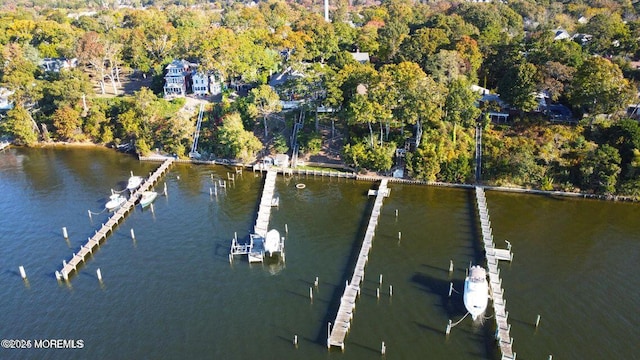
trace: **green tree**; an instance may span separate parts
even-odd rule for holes
[[[605,194],[611,194],[615,193],[615,188],[621,169],[620,165],[621,159],[617,149],[607,144],[599,146],[595,151],[588,154],[584,160],[580,165],[580,171],[582,175],[582,186],[586,189],[591,189],[598,193]]]
[[[82,123],[79,112],[69,106],[64,106],[56,110],[53,115],[53,124],[56,129],[56,135],[59,140],[75,140],[80,132],[80,127]]]
[[[238,159],[247,162],[254,158],[256,153],[263,147],[260,140],[254,136],[251,132],[244,129],[240,115],[236,113],[231,113],[224,116],[222,120],[222,126],[218,127],[217,136],[218,141],[217,150],[218,155],[225,158]]]
[[[537,70],[535,65],[525,61],[521,61],[511,66],[498,83],[498,90],[504,100],[520,110],[526,112],[534,110],[537,106],[536,94],[537,76]]]
[[[608,114],[624,109],[631,101],[631,97],[633,93],[628,80],[624,78],[623,73],[617,65],[606,59],[599,57],[590,57],[579,67],[573,78],[569,95],[569,99],[573,105],[587,112],[597,114],[603,113]]]
[[[461,77],[452,80],[449,84],[444,106],[444,120],[453,124],[453,142],[455,147],[456,139],[456,128],[458,124],[468,127],[475,123],[480,115],[481,111],[475,104],[478,100],[479,96],[476,92],[472,91],[469,83],[465,78]]]
[[[267,120],[270,115],[281,110],[281,105],[279,96],[269,85],[260,85],[259,87],[252,89],[249,93],[249,113],[255,118],[262,117],[263,121],[265,141],[268,136],[267,124]]]
[[[15,107],[7,112],[6,120],[0,123],[2,127],[3,131],[7,133],[14,138],[14,142],[20,145],[32,146],[37,142],[38,138],[37,130],[36,130],[35,125],[28,111],[21,105],[17,104]]]

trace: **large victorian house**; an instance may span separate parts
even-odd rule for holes
[[[215,95],[221,93],[221,80],[216,78],[213,74],[204,73],[197,70],[198,65],[184,60],[175,60],[166,67],[164,91],[165,98],[178,97],[184,96],[190,92],[197,96]]]
[[[187,91],[187,86],[191,79],[191,70],[194,66],[194,65],[185,60],[174,60],[173,62],[167,65],[166,69],[164,89],[163,87],[165,98],[186,96]]]

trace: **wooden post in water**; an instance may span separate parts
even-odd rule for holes
[[[542,316],[538,314],[535,322],[535,327],[538,328],[541,317]]]
[[[453,289],[453,284],[454,283],[450,282],[450,286],[449,290],[448,297],[452,297],[451,296]]]
[[[379,300],[380,297],[380,288],[378,287],[376,291],[376,295]]]
[[[309,289],[309,296],[311,301],[313,301],[313,289],[311,286]]]
[[[19,271],[22,278],[22,279],[26,279],[27,278],[25,270],[23,266],[21,264],[19,267]]]
[[[102,282],[102,276],[100,268],[99,267],[96,271],[96,274],[99,281]]]
[[[398,209],[396,209],[395,212],[395,216],[397,219],[398,215]]]
[[[381,350],[381,355],[385,355],[386,351],[386,347],[384,341],[382,341]]]
[[[165,181],[164,186],[164,195],[166,198],[167,194],[167,186]]]
[[[389,287],[389,296],[392,297],[393,295],[393,288],[391,284]]]
[[[314,285],[317,289],[319,282],[319,278],[317,277],[315,277]]]
[[[450,260],[449,271],[449,273],[452,273],[454,271],[454,267],[453,260]]]
[[[62,228],[63,235],[65,239],[69,239],[68,238],[67,228],[65,227]]]
[[[445,331],[446,335],[449,335],[452,327],[452,322],[450,318],[449,321]]]
[[[131,228],[131,232],[130,230],[132,240],[135,240],[135,235],[134,230],[135,229]]]
[[[294,346],[296,346],[297,349],[298,341],[298,336],[296,335],[294,335],[294,339],[293,342]]]
[[[379,279],[379,285],[382,285],[383,280],[383,276],[384,275],[380,274]]]
[[[91,221],[92,219],[92,215],[90,210],[88,210],[88,215],[90,219]]]
[[[400,232],[398,232],[398,241],[400,242],[402,237],[402,233]]]
[[[330,348],[330,344],[329,339],[330,341],[330,336],[331,322],[328,322],[327,331],[327,348]]]
[[[152,202],[150,205],[150,209],[153,214],[154,212],[154,206]]]

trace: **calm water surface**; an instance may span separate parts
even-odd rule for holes
[[[159,192],[166,180],[168,197],[159,196],[152,211],[136,208],[68,284],[57,282],[53,273],[107,220],[107,213],[88,217],[87,210],[100,212],[111,190],[122,190],[130,173],[147,174],[158,166],[102,149],[10,149],[0,155],[0,339],[83,339],[83,349],[0,349],[0,359],[48,358],[53,359],[119,358],[124,359],[365,359],[380,358],[381,341],[386,343],[388,359],[497,359],[491,319],[482,327],[466,319],[446,338],[444,332],[448,319],[459,320],[465,313],[460,294],[447,298],[450,280],[461,291],[466,265],[482,260],[472,191],[391,184],[391,195],[385,202],[345,351],[326,349],[327,324],[334,319],[346,278],[350,278],[373,200],[365,195],[371,183],[313,177],[277,178],[276,189],[281,205],[271,213],[271,226],[286,235],[286,264],[275,261],[250,265],[240,256],[230,265],[227,253],[235,231],[240,239],[247,237],[254,223],[263,181],[260,175],[248,172],[216,197],[209,196],[212,179],[226,178],[227,167],[175,165],[158,186]],[[638,205],[506,194],[487,191],[487,199],[497,245],[508,239],[514,245],[514,263],[500,265],[517,359],[586,359],[638,358],[636,342],[640,335],[636,321],[640,304],[640,211]],[[319,283],[311,302],[309,292],[317,275]],[[29,281],[21,280],[18,266],[24,265]],[[543,316],[538,330],[533,326],[537,313]],[[69,241],[63,239],[61,227],[68,227]],[[455,272],[448,273],[449,259],[454,260]],[[103,283],[96,278],[96,269],[101,268]],[[294,334],[300,339],[297,348],[292,343]],[[305,190],[294,187],[299,182],[307,184]]]

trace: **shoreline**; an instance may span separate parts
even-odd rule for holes
[[[309,175],[352,179],[362,181],[374,182],[385,178],[392,183],[458,188],[472,189],[479,186],[486,190],[504,192],[548,196],[620,202],[640,202],[639,198],[635,197],[616,195],[603,195],[572,192],[539,190],[535,189],[473,184],[434,182],[390,177],[379,175],[361,175],[354,172],[332,171],[333,167],[327,166],[327,170],[317,170],[282,168],[276,167],[277,172],[286,175]],[[256,171],[253,164],[234,163],[227,161],[210,161],[186,159],[176,159],[175,163],[182,163],[198,165],[220,165],[247,168]],[[163,156],[138,156],[139,161],[162,161],[168,157]],[[334,168],[344,170],[344,166],[337,166]],[[256,169],[261,172],[267,169]]]
[[[549,191],[534,189],[476,184],[435,182],[398,178],[372,174],[362,175],[355,172],[343,172],[349,168],[344,165],[322,163],[317,166],[327,168],[328,170],[288,169],[277,168],[278,173],[289,175],[297,174],[302,175],[325,176],[374,182],[385,178],[394,183],[470,189],[480,186],[486,190],[514,193],[561,197],[620,202],[640,202],[640,198],[631,196],[590,194],[577,192]],[[257,171],[253,164],[236,163],[225,159],[221,160],[204,160],[184,159],[161,155],[143,156],[135,155],[139,161],[149,161],[160,162],[168,158],[174,158],[176,163],[182,163],[198,165],[217,165],[246,168]],[[118,151],[105,145],[88,142],[50,142],[48,143],[39,143],[33,148],[103,148]],[[331,171],[338,168],[343,171]],[[313,162],[307,165],[316,166]],[[257,169],[258,172],[266,169]]]

